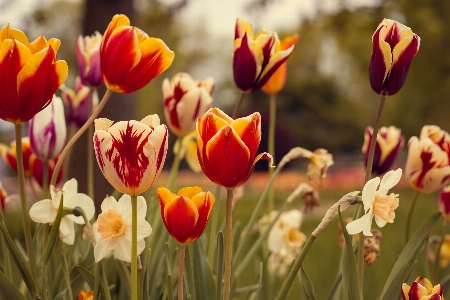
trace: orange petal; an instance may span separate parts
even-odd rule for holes
[[[166,188],[162,186],[158,188],[157,191],[158,198],[162,206],[164,206],[168,203],[175,197],[178,196],[171,192]]]
[[[191,199],[196,195],[202,192],[202,191],[201,187],[197,186],[193,186],[195,187],[186,187],[179,190],[177,194],[178,196],[182,196]]]
[[[244,118],[240,118],[233,121],[230,126],[234,129],[239,136],[250,152],[250,158],[255,156],[259,146],[261,138],[261,117],[258,112]]]
[[[117,28],[121,26],[130,26],[130,21],[127,16],[121,14],[117,14],[113,16],[112,20],[109,24],[103,36],[103,40],[101,46],[101,52],[103,52],[104,51],[107,44],[113,31]]]
[[[198,211],[194,204],[191,200],[181,196],[176,197],[164,207],[164,216],[166,228],[173,238],[182,244],[190,243],[193,239],[191,237],[199,216]]]
[[[228,123],[223,119],[219,117],[215,114],[214,113],[213,109],[211,109],[201,118],[198,120],[198,124],[197,129],[198,129],[198,133],[202,140],[206,143],[221,129],[228,125]]]
[[[2,41],[6,39],[14,39],[22,43],[23,44],[28,48],[29,48],[30,44],[25,34],[21,31],[12,27],[8,24],[9,25],[4,26],[0,32],[0,40]]]
[[[201,192],[193,197],[191,200],[193,201],[198,210],[199,216],[196,224],[191,236],[196,239],[200,237],[204,230],[207,224],[213,204],[215,203],[215,198],[211,192]]]

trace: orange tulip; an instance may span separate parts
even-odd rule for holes
[[[105,84],[108,88],[115,92],[122,93],[131,93],[143,87],[152,79],[163,72],[171,65],[174,58],[174,52],[170,50],[162,40],[156,38],[150,37],[140,29],[130,25],[130,20],[124,15],[115,15],[104,33],[103,40],[100,48],[101,66],[102,73]]]
[[[262,88],[262,91],[268,94],[275,94],[281,91],[284,87],[286,82],[287,72],[287,61],[285,61],[273,74]],[[292,46],[297,44],[299,38],[298,34],[294,34],[294,35],[286,37],[281,41],[281,50],[287,50]]]
[[[0,118],[6,121],[16,124],[20,124],[29,120],[37,113],[46,107],[52,100],[53,95],[62,83],[66,80],[68,73],[68,67],[66,61],[55,61],[60,44],[59,40],[53,38],[47,41],[43,36],[38,37],[36,40],[30,43],[23,32],[12,27],[8,24],[1,29],[0,34],[0,89],[2,92],[2,99],[0,102]]]
[[[186,187],[179,190],[177,194],[174,194],[164,187],[158,187],[157,192],[161,209],[161,215],[165,226],[171,236],[182,245],[188,244],[198,239],[203,232],[207,224],[212,207],[215,201],[214,195],[210,192],[203,192],[199,186],[193,187]]]
[[[93,300],[94,296],[94,294],[92,290],[91,290],[87,292],[83,290],[81,290],[78,295],[78,300]]]
[[[261,117],[259,113],[253,113],[252,115],[234,120],[217,108],[210,108],[201,118],[197,120],[197,150],[199,162],[205,175],[212,181],[227,188],[234,188],[246,182],[253,170],[255,163],[262,158],[273,160],[269,153],[263,153],[256,156],[256,152],[259,146],[261,135]]]

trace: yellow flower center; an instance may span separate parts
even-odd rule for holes
[[[399,195],[397,194],[392,193],[389,195],[384,195],[386,196],[378,195],[375,197],[375,201],[373,203],[373,210],[374,214],[381,218],[383,220],[389,223],[393,223],[394,217],[395,219],[395,214],[394,210],[398,207],[399,203]]]
[[[103,213],[98,216],[98,231],[104,240],[111,240],[121,236],[125,233],[126,226],[123,221],[122,217],[116,210],[110,210],[104,213]]]

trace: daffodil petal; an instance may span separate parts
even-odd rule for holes
[[[44,199],[44,200],[39,201],[32,205],[32,206],[29,213],[30,214],[30,218],[35,222],[40,223],[49,223],[54,221],[56,217],[57,212],[52,201],[48,199]]]

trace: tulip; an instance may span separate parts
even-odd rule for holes
[[[17,166],[16,145],[16,141],[11,142],[9,147],[0,143],[0,154],[4,162],[13,170],[17,173]],[[29,137],[22,137],[22,152],[24,168],[24,173],[25,177],[31,177],[33,173],[31,168],[29,164],[29,159],[33,152],[31,147]]]
[[[161,171],[165,160],[168,144],[168,128],[164,125],[160,125],[160,118],[156,115],[151,115],[146,117],[141,121],[123,121],[113,124],[113,121],[103,118],[94,120],[95,130],[93,139],[95,152],[98,164],[103,174],[111,185],[117,190],[121,192],[132,196],[136,196],[148,190]]]
[[[281,91],[284,87],[286,82],[287,72],[287,62],[284,62],[273,74],[265,84],[261,90],[267,94],[275,94]],[[289,49],[292,45],[296,45],[299,37],[298,34],[294,34],[294,35],[286,37],[281,41],[281,50],[285,50]]]
[[[213,182],[229,189],[234,188],[246,182],[253,170],[255,163],[262,158],[268,159],[272,162],[272,156],[268,153],[263,153],[256,156],[256,152],[259,146],[261,135],[261,117],[259,113],[253,113],[252,115],[234,120],[217,108],[210,108],[201,118],[197,120],[197,151],[199,162],[205,175]]]
[[[97,87],[103,83],[102,76],[100,61],[100,46],[102,42],[102,35],[96,31],[94,35],[84,37],[80,35],[77,42],[76,49],[76,54],[81,82],[85,85],[93,87]]]
[[[7,193],[2,184],[0,182],[0,207],[3,213],[4,211],[5,213],[5,208],[8,201],[9,203],[10,198],[9,198]]]
[[[12,27],[8,24],[1,29],[0,34],[1,51],[0,52],[0,90],[2,90],[2,101],[0,101],[0,118],[6,121],[16,124],[20,124],[28,121],[37,113],[46,107],[52,100],[53,95],[61,84],[64,82],[68,74],[68,67],[66,61],[55,61],[60,44],[59,40],[53,38],[47,41],[42,35],[31,43],[23,32]]]
[[[255,36],[250,23],[242,19],[237,19],[235,29],[234,51],[233,64],[233,75],[236,86],[243,92],[252,92],[260,89],[269,79],[278,68],[289,58],[296,45],[291,45],[288,49],[282,50],[277,34],[273,32],[262,29]]]
[[[449,160],[450,152],[448,148],[450,138],[447,132],[441,130],[436,126],[424,126],[421,132],[420,139],[414,136],[408,141],[408,155],[406,165],[406,177],[411,186],[418,191],[425,193],[431,193],[445,186],[450,180],[450,167]]]
[[[445,220],[450,221],[450,186],[447,186],[446,188],[445,186],[439,195],[438,202],[438,209],[442,212],[442,216]]]
[[[66,125],[64,113],[64,107],[61,98],[53,96],[53,101],[44,109],[38,113],[30,120],[28,133],[29,133],[31,147],[34,153],[43,161],[47,161],[56,157],[62,152],[66,142]]]
[[[87,292],[83,290],[81,290],[78,295],[78,296],[77,300],[93,300],[94,298],[94,294],[92,290],[91,290]]]
[[[173,150],[175,156],[179,151],[180,159],[186,158],[185,159],[191,170],[197,173],[201,172],[202,170],[198,160],[197,151],[197,132],[194,130],[189,134],[184,137],[181,141],[181,149],[179,150],[180,145],[180,140],[177,140],[174,144]]]
[[[61,96],[65,105],[66,120],[68,125],[74,125],[79,128],[83,126],[90,116],[89,111],[89,107],[91,99],[90,88],[82,84],[80,77],[76,77],[75,91],[64,86],[60,87],[62,91]],[[98,104],[98,98],[92,96],[92,104],[94,109]]]
[[[150,37],[144,32],[136,27],[130,26],[130,20],[124,15],[115,15],[108,26],[104,35],[100,50],[101,62],[101,68],[105,84],[110,90],[120,93],[130,93],[139,89],[146,85],[149,81],[167,69],[171,65],[174,58],[174,52],[171,51],[162,40]]]
[[[437,300],[444,299],[443,292],[442,288],[440,284],[433,286],[429,280],[425,278],[418,276],[410,287],[407,283],[403,283],[401,287],[402,297],[403,300],[423,300],[430,299]]]
[[[386,96],[390,96],[396,94],[402,87],[405,81],[413,58],[419,50],[420,42],[420,37],[412,32],[410,28],[396,21],[384,19],[380,24],[372,37],[373,49],[370,62],[369,73],[369,78],[372,89],[378,94]]]
[[[44,179],[43,176],[44,165],[43,161],[38,158],[34,153],[32,153],[29,158],[28,163],[30,169],[33,177],[42,188]],[[48,163],[48,178],[51,178],[54,172],[54,169],[56,164],[58,160],[58,156],[57,158],[49,160]],[[63,168],[60,168],[58,172],[58,173],[55,184],[57,185],[61,182],[63,175]]]
[[[164,111],[167,122],[171,131],[179,137],[183,137],[195,130],[196,120],[206,112],[211,106],[212,99],[211,94],[214,87],[214,80],[210,77],[203,81],[195,81],[188,73],[179,73],[174,76],[170,82],[167,78],[163,81],[162,88],[164,103]]]
[[[445,268],[449,265],[450,261],[450,236],[449,234],[445,234],[444,239],[442,242],[441,248],[439,254],[439,263],[441,267],[441,268]]]
[[[210,192],[203,192],[199,186],[193,187],[186,187],[179,190],[177,194],[173,193],[165,187],[158,187],[157,192],[160,203],[161,215],[165,226],[171,236],[182,245],[186,245],[198,239],[202,234],[207,224],[212,207],[215,201],[214,195]]]
[[[381,175],[388,171],[392,165],[399,151],[403,146],[404,142],[404,138],[401,134],[401,130],[392,125],[388,127],[381,127],[378,132],[377,136],[372,169],[372,173],[376,175]],[[367,126],[365,132],[364,139],[364,143],[362,147],[362,151],[364,155],[365,164],[367,167],[367,163],[369,152],[369,146],[371,142],[373,133],[373,129],[371,126]]]

